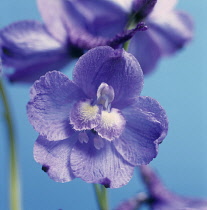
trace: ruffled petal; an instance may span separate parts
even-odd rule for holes
[[[101,137],[106,139],[110,141],[114,140],[114,139],[119,137],[122,133],[124,129],[126,121],[122,115],[119,110],[113,108],[110,112],[106,111],[102,111],[101,113],[101,117],[100,122],[97,127],[94,128],[94,130],[98,132],[98,133]]]
[[[71,170],[69,160],[72,148],[73,147],[76,140],[75,137],[67,139],[62,141],[54,142],[49,141],[45,138],[41,136],[39,136],[35,143],[34,148],[34,160],[42,165],[42,170],[46,172],[49,176],[52,179],[57,182],[66,182],[70,181],[74,178],[75,178]]]
[[[81,90],[71,81],[67,77],[61,73],[56,71],[52,71],[41,77],[40,80],[36,81],[31,89],[31,99],[27,106],[27,111],[29,120],[35,129],[40,135],[44,136],[49,140],[53,141],[58,140],[62,140],[67,138],[74,132],[70,124],[69,118],[70,110],[73,105],[76,101],[85,97]]]
[[[75,104],[72,109],[70,115],[70,122],[75,130],[83,130],[92,129],[97,126],[100,122],[100,117],[101,119],[100,112],[101,114],[100,107],[96,105],[91,105],[91,101],[89,100],[85,100],[87,101],[80,101]]]
[[[116,151],[111,143],[106,140],[103,148],[97,149],[94,146],[91,138],[87,144],[78,142],[76,144],[72,150],[70,161],[72,170],[75,176],[80,178],[89,183],[98,183],[104,185],[105,187],[116,188],[120,187],[128,183],[132,176],[133,171],[133,167],[125,161],[123,159]]]
[[[13,74],[9,74],[8,77],[13,81],[20,81],[29,82],[34,81],[41,75],[50,70],[59,69],[68,63],[70,59],[67,47],[63,45],[51,36],[43,24],[35,21],[20,21],[12,24],[5,28],[0,31],[0,54],[2,58],[4,65],[9,66],[14,68],[15,70]]]
[[[126,121],[126,125],[122,135],[117,139],[113,141],[115,147],[125,160],[134,165],[138,165],[147,164],[154,158],[155,158],[158,152],[158,144],[160,144],[167,134],[168,126],[168,121],[164,109],[159,105],[157,101],[151,98],[147,97],[139,97],[136,104],[127,108],[121,111]]]
[[[78,36],[82,33],[88,33],[94,36],[100,36],[110,38],[123,29],[127,21],[127,13],[117,5],[112,2],[108,1],[84,0],[86,1],[78,0],[74,1],[60,0],[59,1],[53,0],[38,0],[38,4],[40,12],[49,30],[56,38],[62,42],[64,42],[69,38],[74,38],[70,36]]]
[[[140,93],[142,89],[143,83],[143,74],[139,64],[137,60],[130,54],[126,52],[122,49],[115,50],[110,47],[105,46],[103,47],[98,47],[90,50],[80,58],[76,64],[73,74],[73,79],[76,84],[82,89],[89,98],[94,99],[96,98],[98,88],[102,82],[104,82],[111,86],[114,90],[115,95],[114,100],[111,107],[118,108],[124,107],[132,103],[135,99]]]

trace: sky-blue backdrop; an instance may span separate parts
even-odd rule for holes
[[[180,194],[188,196],[207,197],[207,140],[206,136],[207,124],[207,71],[206,67],[207,55],[207,23],[206,25],[207,15],[204,10],[207,6],[207,0],[199,0],[199,4],[196,0],[181,1],[177,7],[188,12],[192,15],[195,25],[195,34],[193,42],[174,57],[164,59],[158,66],[156,72],[145,78],[145,85],[142,94],[156,98],[166,110],[169,118],[169,133],[164,142],[160,146],[158,157],[149,164],[157,169],[163,180],[170,189]],[[22,201],[24,210],[56,210],[60,209],[67,210],[97,210],[93,189],[92,185],[77,179],[69,183],[61,184],[49,179],[47,175],[41,171],[41,166],[34,161],[32,152],[34,142],[37,137],[37,134],[27,120],[25,106],[29,98],[29,86],[23,85],[10,84],[5,81],[7,90],[9,96],[15,122],[17,143],[22,189]],[[40,16],[38,13],[35,0],[1,0],[0,5],[0,27],[5,26],[15,21],[27,19],[35,19],[40,20]],[[1,107],[0,112],[0,209],[5,210],[9,209],[8,202],[8,146],[5,131],[4,121],[2,117],[3,111]],[[144,189],[140,181],[137,171],[135,171],[134,175],[129,184],[119,189],[109,190],[110,202],[111,209],[115,207],[119,202],[134,195]],[[68,69],[65,73],[70,74],[72,68]]]

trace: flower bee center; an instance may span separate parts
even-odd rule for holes
[[[97,115],[99,110],[98,106],[94,105],[96,106],[91,106],[89,103],[85,102],[86,103],[82,103],[80,109],[80,113],[83,120],[91,120],[97,117],[95,116]]]

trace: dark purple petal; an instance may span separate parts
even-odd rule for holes
[[[0,54],[2,58],[4,65],[11,67],[15,69],[14,73],[7,76],[13,81],[20,81],[29,82],[34,81],[47,71],[61,68],[69,62],[69,54],[67,48],[58,41],[52,37],[46,29],[44,25],[38,22],[32,21],[20,21],[12,24],[5,28],[0,31]]]
[[[39,9],[44,20],[50,32],[60,41],[65,42],[69,38],[73,39],[72,35],[77,37],[81,35],[80,31],[96,36],[100,36],[110,38],[112,37],[123,29],[127,21],[127,13],[118,6],[112,2],[108,1],[86,0],[85,1],[79,0],[73,1],[61,0],[57,1],[45,0],[38,0]]]
[[[120,187],[128,183],[132,176],[133,171],[133,167],[125,161],[123,159],[116,151],[111,143],[105,140],[104,147],[97,149],[94,146],[92,139],[90,139],[88,143],[83,143],[77,142],[72,151],[70,161],[72,170],[75,176],[80,178],[89,183],[98,183],[104,185],[105,187],[116,188]]]
[[[90,100],[86,100],[84,101],[80,101],[75,104],[71,110],[70,117],[70,122],[75,130],[83,130],[92,129],[97,126],[100,122],[101,118],[100,113],[101,115],[100,107],[96,105],[92,106]]]
[[[173,193],[168,190],[162,183],[156,174],[150,167],[146,166],[142,166],[140,167],[142,176],[147,186],[148,190],[153,202],[152,201],[151,206],[152,210],[163,210],[188,209],[204,210],[207,209],[207,200],[205,200],[180,196]]]
[[[167,134],[168,127],[168,123],[165,111],[159,104],[156,100],[148,97],[139,97],[137,101],[134,105],[129,107],[122,110],[122,113],[126,121],[125,129],[122,134],[119,138],[113,141],[115,147],[125,160],[134,165],[138,165],[147,164],[154,158],[155,158],[158,152],[158,144],[161,143]]]
[[[42,170],[48,174],[50,178],[57,182],[66,182],[70,181],[74,178],[75,178],[70,168],[70,164],[69,160],[72,148],[73,147],[76,140],[76,138],[74,137],[69,138],[62,141],[54,142],[49,141],[45,138],[41,136],[39,136],[35,143],[34,148],[34,160],[42,165]]]
[[[40,135],[45,136],[49,140],[53,141],[58,140],[62,140],[67,138],[74,132],[70,124],[69,118],[70,110],[72,106],[76,101],[85,97],[81,90],[71,81],[67,77],[61,73],[56,71],[52,71],[41,77],[40,80],[36,81],[31,89],[31,99],[27,106],[27,111],[29,120],[35,129]]]
[[[193,35],[193,25],[191,17],[187,14],[183,12],[172,11],[163,15],[154,15],[150,18],[148,18],[147,23],[149,29],[152,30],[157,37],[157,42],[162,51],[162,55],[170,55],[174,53],[178,50],[182,48],[192,39]]]
[[[157,63],[161,56],[161,48],[159,45],[158,38],[157,36],[151,28],[148,28],[148,30],[142,33],[139,33],[134,36],[131,40],[129,45],[128,52],[132,53],[136,58],[139,62],[143,71],[144,74],[146,74],[150,72],[155,68]],[[147,53],[142,53],[145,52]]]
[[[101,83],[104,82],[111,86],[114,90],[115,96],[114,100],[112,103],[112,107],[120,108],[132,103],[135,99],[140,93],[142,89],[143,83],[143,74],[138,62],[132,55],[126,52],[122,49],[115,50],[110,47],[104,46],[106,47],[98,47],[90,50],[80,58],[76,64],[73,74],[73,79],[76,84],[83,90],[88,97],[92,99],[96,99],[97,90]]]

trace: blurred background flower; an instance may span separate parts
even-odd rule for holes
[[[130,9],[125,10],[122,4],[122,7],[116,2],[105,0],[98,1],[96,0],[52,0],[37,0],[39,11],[43,19],[43,23],[29,20],[30,16],[24,21],[15,22],[0,30],[0,50],[4,65],[10,67],[14,68],[14,72],[8,75],[10,81],[29,82],[33,82],[43,74],[50,70],[60,70],[67,64],[84,53],[87,50],[97,46],[108,45],[117,48],[125,41],[131,38],[129,35],[124,33],[125,30],[133,28],[141,21],[145,21],[150,28],[145,32],[136,34],[129,44],[128,51],[134,55],[140,62],[144,74],[148,73],[154,69],[159,59],[163,56],[173,54],[184,46],[191,40],[193,31],[192,26],[192,22],[190,16],[183,12],[179,12],[174,9],[176,1],[172,0],[166,5],[165,0],[159,0],[157,3],[155,0],[139,1],[131,1]]]

